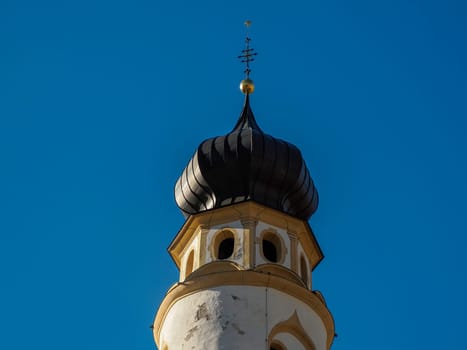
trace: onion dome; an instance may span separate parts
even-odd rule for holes
[[[249,94],[246,94],[244,106],[239,119],[231,132],[226,135],[208,139],[202,142],[177,181],[175,187],[175,198],[178,206],[186,216],[250,200],[293,216],[307,221],[316,210],[318,205],[318,194],[299,149],[294,145],[266,134],[261,129],[257,123],[249,104]]]

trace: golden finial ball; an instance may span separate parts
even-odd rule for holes
[[[254,91],[255,87],[253,81],[250,79],[245,79],[241,81],[240,86],[240,90],[245,94],[252,94]]]

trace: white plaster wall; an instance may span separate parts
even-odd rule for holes
[[[306,350],[302,344],[293,336],[289,334],[285,333],[280,333],[275,336],[273,340],[278,340],[285,346],[287,350]]]
[[[262,232],[267,231],[271,231],[276,233],[281,239],[283,243],[282,254],[285,254],[285,259],[280,265],[291,269],[290,250],[291,252],[290,243],[290,239],[288,234],[286,230],[273,226],[263,222],[259,221],[256,228],[256,240],[257,242],[255,250],[256,258],[256,265],[262,265],[260,264],[271,263],[262,257],[261,251],[262,247],[261,236]]]
[[[326,331],[323,323],[319,317],[312,309],[302,302],[284,293],[268,288],[266,297],[266,288],[249,286],[221,286],[189,295],[175,302],[168,312],[161,329],[159,344],[167,344],[170,349],[191,349],[228,350],[246,349],[255,350],[267,349],[265,340],[276,323],[288,320],[296,312],[303,327],[316,346],[316,350],[326,350]],[[296,346],[292,339],[284,338],[281,334],[282,339],[292,346],[289,350],[298,350],[302,348]],[[268,306],[268,315],[266,318],[266,299]]]

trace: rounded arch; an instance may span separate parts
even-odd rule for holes
[[[295,310],[295,312],[288,319],[275,325],[272,329],[269,335],[268,340],[269,344],[274,344],[278,342],[274,337],[280,333],[288,334],[292,336],[302,345],[305,350],[317,350],[314,344],[303,327]]]
[[[300,257],[300,275],[303,281],[308,288],[309,282],[309,271],[307,262],[303,254],[301,254]]]
[[[261,256],[267,261],[273,263],[283,263],[285,259],[285,246],[283,241],[280,235],[274,231],[270,230],[266,230],[261,233],[261,240],[260,238],[261,244],[260,248]]]
[[[231,258],[234,253],[235,249],[235,233],[228,229],[224,229],[216,233],[212,241],[211,247],[211,254],[214,260],[225,260]]]
[[[269,348],[269,350],[287,350],[284,344],[278,340],[273,340],[270,345]]]
[[[185,265],[185,278],[187,277],[193,272],[194,268],[194,250],[192,249],[189,254]]]

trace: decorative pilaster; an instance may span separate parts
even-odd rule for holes
[[[290,240],[290,247],[291,253],[290,251],[291,257],[290,256],[291,262],[291,270],[297,273],[298,274],[299,273],[298,268],[298,251],[297,253],[298,241],[296,235],[288,231],[288,235]]]
[[[246,269],[251,269],[255,267],[256,261],[256,241],[255,239],[256,235],[256,231],[257,221],[250,218],[246,219],[240,219],[244,229],[244,244],[243,248],[244,252],[244,257],[243,262]]]

